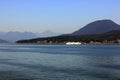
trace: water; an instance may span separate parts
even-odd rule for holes
[[[105,45],[60,45],[15,45],[17,44],[11,45],[2,45],[4,44],[0,45],[0,80],[120,80],[120,45],[115,44]]]

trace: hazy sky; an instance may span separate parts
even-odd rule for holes
[[[110,19],[114,21],[119,24],[120,24],[120,0],[0,0],[0,32],[15,31],[27,31],[38,32],[42,32],[47,30],[51,30],[55,32],[63,33],[67,33],[72,32],[76,30],[93,21],[97,20],[106,19]]]

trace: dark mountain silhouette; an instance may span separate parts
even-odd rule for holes
[[[44,44],[51,43],[49,44],[54,43],[52,44],[56,43],[55,44],[59,43],[74,42],[75,42],[90,43],[91,41],[95,42],[108,43],[120,43],[120,34],[120,30],[115,30],[111,31],[101,34],[87,35],[73,36],[68,35],[60,36],[53,37],[39,38],[34,39],[22,40],[17,41],[17,43],[40,43]],[[118,40],[119,42],[115,42]]]
[[[116,43],[117,40],[120,44],[120,25],[119,25],[114,22],[110,20],[98,20],[100,21],[96,21],[89,24],[79,30],[74,32],[75,33],[68,34],[57,36],[52,37],[38,38],[34,39],[20,40],[16,42],[19,43],[58,43],[73,42],[73,41],[78,42],[78,41],[81,42],[90,43],[91,41],[95,42],[108,43]]]
[[[80,29],[79,30],[72,33],[72,35],[85,35],[96,34],[100,34],[108,32],[114,30],[120,30],[120,25],[119,25],[114,22],[110,20],[100,20],[93,22]]]

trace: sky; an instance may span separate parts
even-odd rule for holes
[[[34,32],[43,32],[47,30],[50,30],[54,32],[63,33],[70,33],[75,31],[79,29],[89,23],[97,20],[108,19],[110,19],[119,24],[120,24],[120,9],[119,11],[120,5],[120,0],[0,0],[0,32],[16,31],[25,32],[23,31]]]

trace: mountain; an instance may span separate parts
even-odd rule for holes
[[[85,26],[77,31],[73,32],[72,35],[83,35],[96,34],[100,34],[108,32],[114,30],[120,30],[120,25],[117,24],[111,20],[99,20],[94,22],[93,22]]]
[[[86,35],[74,36],[69,35],[59,36],[52,37],[40,38],[25,40],[20,40],[16,42],[19,43],[36,43],[45,44],[49,44],[47,43],[52,44],[52,43],[55,44],[59,43],[74,42],[89,43],[93,42],[91,43],[106,43],[104,44],[109,43],[120,43],[120,30],[112,30],[114,31],[110,31],[102,34]]]
[[[80,29],[79,30],[74,32],[70,34],[61,35],[57,36],[50,37],[38,38],[34,39],[22,40],[17,41],[17,43],[62,43],[75,41],[76,42],[90,43],[91,41],[96,42],[107,43],[111,42],[109,43],[113,43],[117,40],[119,40],[120,42],[120,25],[119,25],[114,22],[110,20],[99,20],[94,22],[93,22]]]
[[[0,43],[8,43],[10,42],[0,39]]]
[[[16,32],[11,31],[9,32],[0,32],[0,39],[6,40],[10,42],[13,42],[24,39],[29,39],[41,37],[46,37],[57,36],[61,34],[50,31],[46,31],[42,33],[38,33],[28,32],[20,32],[14,31]]]
[[[30,39],[39,37],[35,34],[31,32],[14,32],[10,31],[12,32],[2,33],[1,32],[0,38],[4,40],[6,40],[12,42],[23,39]]]

